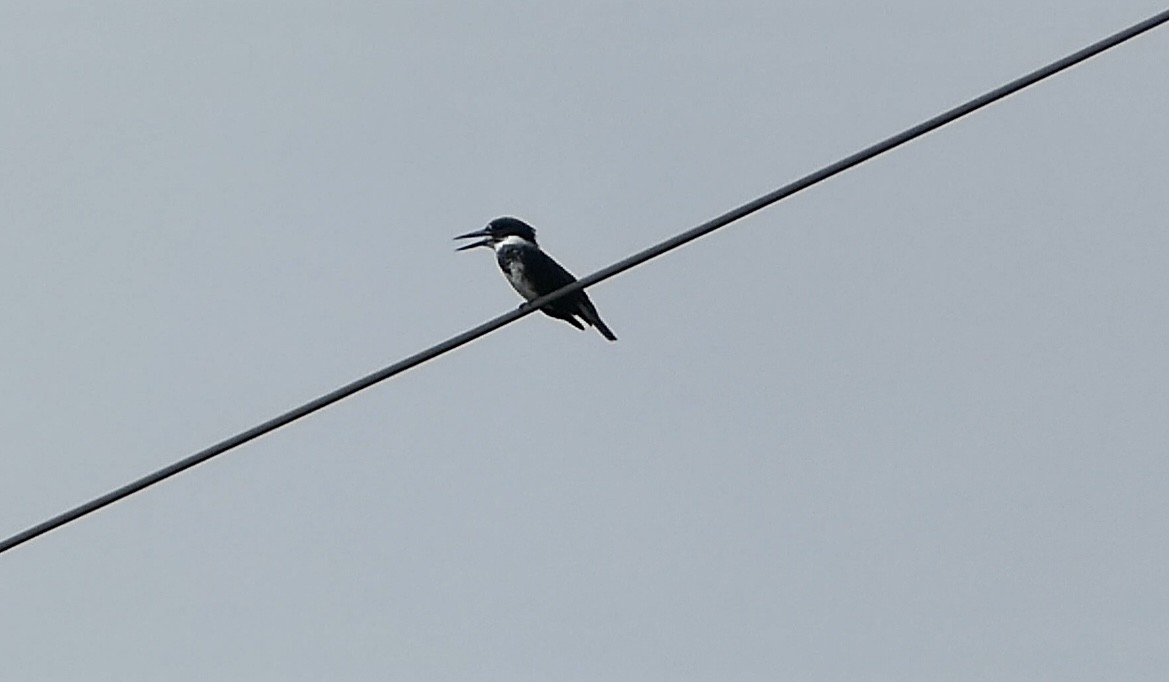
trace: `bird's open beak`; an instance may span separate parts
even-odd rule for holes
[[[486,229],[484,229],[468,233],[454,237],[455,240],[482,237],[487,237],[489,233]],[[476,242],[464,245],[456,249],[456,251],[468,250],[477,247],[490,245],[490,239],[486,238]]]

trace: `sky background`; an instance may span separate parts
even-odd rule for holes
[[[1037,680],[1162,679],[1169,666],[1169,231],[1168,32],[1164,28],[589,291],[619,343],[538,314],[0,557],[0,678],[15,680]],[[12,534],[514,307],[518,302],[488,252],[454,253],[451,238],[507,213],[529,220],[558,260],[582,276],[1164,9],[1150,0],[622,3],[500,2],[484,3],[0,2],[0,377],[0,536]]]

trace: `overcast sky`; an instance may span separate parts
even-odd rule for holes
[[[1162,29],[589,291],[619,342],[536,315],[0,557],[0,676],[7,680],[1161,680],[1169,668],[1169,190],[1169,31]],[[455,254],[451,238],[508,213],[533,223],[545,248],[582,276],[1164,9],[1157,0],[619,3],[488,3],[292,2],[0,2],[0,536],[18,531],[514,307],[518,302],[487,250]]]

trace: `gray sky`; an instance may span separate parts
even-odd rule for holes
[[[1169,401],[1167,31],[1161,30],[590,291],[619,343],[534,315],[450,355],[0,557],[0,677],[15,680],[385,679],[592,680],[912,680],[1161,679],[1169,665]],[[0,3],[0,292],[5,317],[0,405],[0,534],[6,536],[517,305],[488,252],[454,253],[450,238],[505,213],[527,218],[562,263],[581,276],[1163,9],[1152,0],[1013,2],[893,0],[889,2],[547,3]]]

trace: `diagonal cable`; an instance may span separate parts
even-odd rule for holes
[[[781,200],[952,122],[1099,54],[1169,21],[1169,9],[1160,13],[877,143],[706,222],[615,263],[558,290],[366,376],[176,462],[18,533],[0,542],[0,554],[78,519],[341,400],[369,387],[444,354],[530,314],[543,305],[570,293],[603,281],[721,228]]]

